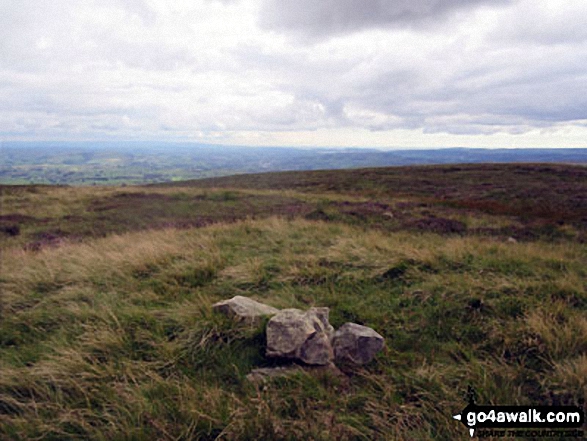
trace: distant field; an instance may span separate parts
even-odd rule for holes
[[[463,409],[468,386],[474,386],[480,404],[577,404],[587,397],[587,167],[557,164],[481,164],[259,174],[143,186],[0,186],[0,439],[159,439],[163,440],[214,439],[420,440],[471,439],[465,429],[450,417]],[[256,387],[244,378],[251,369],[277,363],[263,356],[264,329],[237,325],[211,313],[212,303],[236,295],[250,296],[277,307],[329,306],[334,326],[350,321],[373,327],[387,339],[387,348],[365,367],[342,366],[343,376],[318,369]]]
[[[188,143],[159,143],[137,142],[102,143],[82,142],[76,143],[58,142],[0,142],[0,184],[101,185],[132,185],[149,183],[170,182],[247,173],[290,170],[309,170],[412,165],[427,164],[530,162],[580,163],[587,164],[587,149],[498,149],[494,150],[455,148],[428,150],[423,149],[382,151],[374,149],[345,149],[217,146]]]

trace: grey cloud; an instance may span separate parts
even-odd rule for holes
[[[368,28],[375,28],[423,24],[443,17],[455,10],[482,4],[501,4],[508,3],[512,0],[353,0],[298,0],[294,1],[272,0],[265,0],[261,9],[260,24],[265,28],[297,33],[314,38],[356,31]]]
[[[587,41],[587,27],[584,20],[587,15],[587,3],[578,1],[560,2],[546,5],[528,1],[522,3],[517,14],[508,16],[501,22],[499,32],[491,37],[499,41],[547,45],[575,44]]]
[[[222,26],[222,20],[245,4],[236,0],[213,0],[191,17],[166,14],[145,0],[104,0],[95,11],[88,2],[61,0],[50,4],[31,0],[0,0],[0,133],[35,131],[46,134],[81,133],[90,136],[140,133],[212,131],[299,131],[326,128],[366,128],[374,131],[399,128],[459,134],[514,133],[587,119],[587,32],[582,19],[587,7],[573,6],[549,16],[547,1],[519,0],[508,10],[493,9],[487,21],[483,13],[463,15],[448,32],[377,32],[378,41],[368,41],[363,33],[314,45],[247,28],[241,36]],[[509,0],[379,0],[304,0],[292,1],[262,0],[261,23],[273,30],[298,33],[316,42],[330,36],[374,28],[385,29],[438,22],[463,8],[503,4]],[[200,18],[205,31],[190,33]],[[254,23],[254,6],[249,15],[242,20]],[[211,23],[204,15],[209,9],[214,11]]]
[[[428,71],[423,67],[419,70],[393,71],[365,79],[363,83],[353,88],[351,83],[337,89],[346,109],[361,109],[360,113],[349,111],[346,119],[355,125],[376,130],[400,128],[423,128],[427,133],[445,132],[455,134],[482,134],[503,131],[509,133],[522,133],[532,129],[587,119],[587,90],[583,86],[587,81],[587,72],[578,70],[577,63],[587,65],[586,55],[575,50],[576,61],[564,64],[564,57],[554,55],[551,60],[545,53],[545,60],[524,70],[524,62],[505,61],[501,66],[496,60],[466,64],[476,66],[465,74],[456,73],[441,79],[435,78],[435,72]]]
[[[572,121],[587,118],[587,90],[583,86],[587,81],[587,48],[583,49],[562,50],[557,48],[543,51],[543,59],[530,59],[526,63],[506,61],[506,65],[498,65],[497,60],[491,60],[487,63],[479,63],[474,72],[454,80],[447,89],[450,95],[458,98],[459,108],[474,114],[484,113],[490,115],[508,116],[514,125],[518,116],[527,122],[538,126],[554,122]],[[518,57],[522,58],[523,49],[519,49]],[[475,82],[475,76],[481,80]]]
[[[274,119],[269,115],[253,115],[256,121],[265,127],[274,123],[276,128],[283,128],[289,120],[292,130],[306,122],[308,128],[327,127],[332,124],[342,127],[364,127],[374,130],[423,128],[428,132],[446,132],[455,134],[494,133],[500,131],[519,133],[538,127],[587,118],[587,90],[582,86],[586,81],[587,49],[571,48],[567,51],[557,48],[536,49],[530,53],[526,48],[502,47],[498,44],[480,51],[463,52],[442,46],[430,56],[436,61],[421,61],[408,60],[399,66],[393,49],[379,53],[376,60],[354,56],[345,62],[335,59],[305,56],[307,52],[273,53],[249,46],[240,48],[243,66],[264,72],[273,79],[280,89],[301,99],[319,104],[323,110],[311,125],[308,118]]]

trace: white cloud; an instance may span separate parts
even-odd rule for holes
[[[52,2],[4,0],[0,4],[0,139],[24,138],[59,139],[118,138],[149,139],[188,138],[231,143],[275,144],[364,145],[412,146],[416,143],[459,145],[535,144],[542,139],[545,145],[576,145],[587,132],[584,122],[587,118],[587,51],[587,6],[573,0],[449,1],[426,0],[389,2],[349,0],[280,2],[273,0],[180,0],[172,2],[161,0],[56,0]]]

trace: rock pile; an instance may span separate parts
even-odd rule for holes
[[[346,323],[335,332],[329,321],[329,308],[323,307],[310,308],[307,312],[297,309],[286,309],[280,310],[245,297],[237,296],[231,299],[217,303],[212,307],[216,311],[249,322],[255,322],[266,316],[272,316],[267,324],[266,331],[267,348],[266,353],[268,357],[284,358],[302,362],[308,365],[324,366],[339,361],[350,362],[361,365],[370,362],[374,357],[384,346],[384,340],[382,336],[369,327],[353,323]]]

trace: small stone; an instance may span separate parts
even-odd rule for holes
[[[275,378],[286,378],[299,373],[304,373],[317,376],[322,375],[330,375],[337,378],[343,383],[348,386],[348,377],[333,364],[335,363],[330,363],[325,365],[303,366],[293,364],[282,366],[259,368],[253,369],[250,373],[246,375],[246,379],[253,383],[259,384]]]
[[[253,369],[246,377],[247,380],[253,383],[259,383],[264,382],[270,379],[278,377],[286,377],[301,371],[301,367],[295,365],[293,366],[282,366],[270,368],[261,368]]]
[[[371,328],[353,323],[346,323],[333,334],[332,343],[336,360],[339,361],[347,360],[360,365],[366,364],[372,360],[377,352],[378,352],[384,347],[384,341],[383,337]]]
[[[235,317],[241,320],[252,322],[258,322],[262,317],[276,314],[280,311],[278,309],[256,301],[247,297],[240,296],[236,296],[230,299],[216,303],[212,307],[214,311],[218,312],[231,317]]]

